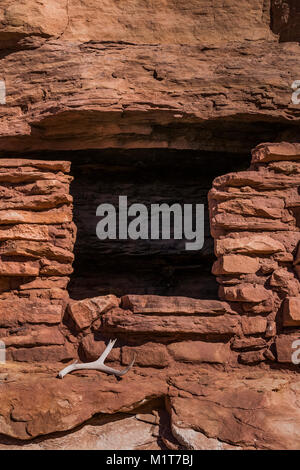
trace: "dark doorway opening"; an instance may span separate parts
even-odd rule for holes
[[[245,170],[249,165],[249,155],[184,150],[146,149],[123,150],[119,149],[109,149],[72,152],[72,166],[71,173],[75,177],[70,189],[74,199],[74,221],[78,229],[75,253],[74,271],[69,286],[70,298],[79,299],[112,293],[120,296],[126,294],[152,294],[169,296],[174,295],[208,299],[217,297],[218,284],[210,271],[214,261],[213,240],[210,234],[207,194],[215,177],[233,171]],[[142,203],[148,206],[153,203],[205,204],[205,242],[201,251],[186,251],[184,240],[99,240],[96,235],[96,226],[99,219],[96,215],[96,209],[100,203],[110,203],[117,207],[119,195],[127,195],[129,204]]]

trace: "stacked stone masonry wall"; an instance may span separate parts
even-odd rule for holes
[[[299,214],[300,160],[300,144],[262,144],[253,151],[251,167],[248,171],[233,173],[216,178],[209,194],[211,232],[215,240],[215,252],[217,259],[212,268],[219,284],[219,300],[197,300],[192,298],[129,295],[118,299],[114,296],[100,297],[70,303],[69,312],[79,334],[80,350],[86,360],[94,360],[100,354],[109,338],[116,337],[120,340],[111,360],[128,364],[135,352],[137,366],[164,368],[180,363],[198,364],[203,363],[234,366],[267,363],[292,364],[293,342],[300,337],[299,257],[300,223]]]
[[[223,367],[228,366],[255,365],[263,362],[292,365],[293,342],[300,337],[299,255],[300,225],[300,144],[261,144],[253,151],[251,166],[248,171],[232,173],[216,178],[208,196],[210,213],[211,233],[215,240],[215,252],[217,259],[212,268],[219,285],[219,300],[203,300],[180,297],[168,297],[149,295],[128,295],[118,298],[112,294],[76,301],[68,299],[67,284],[72,271],[73,251],[76,230],[72,221],[72,199],[69,193],[69,162],[10,160],[0,160],[0,175],[2,202],[0,214],[0,267],[1,271],[0,320],[1,339],[6,343],[9,359],[22,362],[65,361],[76,357],[88,361],[98,358],[110,338],[117,338],[118,342],[107,360],[126,366],[136,353],[136,367],[161,369],[171,368],[177,364],[214,364]]]
[[[293,342],[299,337],[300,315],[299,277],[300,203],[300,144],[281,143],[279,144],[261,144],[252,151],[252,161],[249,171],[233,173],[216,178],[209,194],[209,201],[211,221],[211,231],[215,241],[215,252],[217,259],[213,267],[213,273],[217,276],[220,298],[235,305],[241,317],[242,335],[233,340],[232,349],[240,350],[239,361],[246,363],[254,363],[266,360],[292,364]]]
[[[43,161],[16,159],[0,159],[0,196],[1,200],[0,213],[0,335],[6,346],[8,359],[15,361],[54,361],[71,359],[75,350],[66,341],[62,324],[63,315],[68,301],[67,285],[72,271],[73,251],[76,229],[72,219],[72,198],[68,191],[72,177],[68,175],[70,168],[70,162],[54,161]]]

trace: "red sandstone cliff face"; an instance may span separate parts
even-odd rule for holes
[[[291,101],[292,83],[299,78],[299,13],[296,1],[267,0],[171,2],[117,2],[57,1],[3,0],[0,13],[0,78],[6,82],[6,105],[0,105],[0,257],[0,334],[6,346],[8,363],[0,366],[0,448],[18,447],[14,440],[32,441],[28,448],[75,448],[294,449],[300,446],[298,367],[292,362],[293,342],[299,338],[299,171],[300,148],[297,143],[300,107]],[[153,263],[146,274],[136,266],[137,253],[130,246],[116,259],[112,244],[103,255],[96,251],[85,212],[96,202],[101,184],[113,192],[120,190],[114,175],[122,173],[121,184],[131,193],[150,199],[161,184],[177,196],[208,198],[210,218],[205,249],[195,266],[190,257],[181,262],[168,244],[160,248],[156,259],[154,249],[139,248],[139,261]],[[55,375],[69,360],[91,361],[99,357],[111,337],[118,342],[106,361],[115,368],[128,365],[136,353],[136,365],[121,381],[96,371],[78,371],[60,381]],[[170,176],[176,154],[184,169],[189,166],[194,179],[182,172],[188,191]],[[128,439],[116,441],[114,419]],[[76,233],[73,216],[79,227],[75,263],[73,251]],[[170,161],[167,172],[156,161]],[[55,432],[62,434],[54,443],[48,435]],[[72,173],[81,183],[70,187]],[[155,180],[155,171],[164,174],[165,180]],[[99,175],[99,183],[90,177],[92,173]],[[212,282],[219,284],[219,295],[214,289]],[[164,276],[153,282],[163,268]],[[136,166],[143,169],[132,177]],[[150,174],[151,161],[157,166]]]

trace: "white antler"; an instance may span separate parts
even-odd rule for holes
[[[104,361],[112,349],[117,339],[113,340],[110,340],[106,348],[99,358],[94,362],[78,364],[78,361],[68,366],[59,372],[58,377],[63,378],[67,374],[75,370],[87,369],[94,370],[99,370],[104,372],[108,374],[113,374],[117,376],[122,376],[128,372],[134,364],[135,358],[131,362],[128,367],[121,371],[112,368],[104,365]]]

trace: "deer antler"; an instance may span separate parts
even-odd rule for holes
[[[78,361],[68,366],[59,372],[58,377],[62,379],[65,375],[75,370],[87,369],[94,370],[99,370],[104,372],[108,374],[113,374],[117,376],[122,376],[128,372],[134,364],[135,356],[131,362],[128,367],[121,371],[112,368],[104,365],[104,361],[112,349],[117,339],[113,340],[110,340],[106,348],[99,358],[94,362],[78,364]]]

